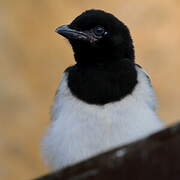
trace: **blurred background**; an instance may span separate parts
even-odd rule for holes
[[[158,96],[160,106],[158,110],[162,120],[169,125],[180,120],[180,59],[180,0],[115,0],[111,1],[107,0],[55,0],[51,1],[47,0],[0,0],[0,100],[0,179],[7,180],[12,180],[16,179],[20,180],[31,179],[49,171],[41,160],[40,151],[40,141],[49,123],[49,110],[52,103],[55,91],[62,73],[66,67],[74,63],[72,51],[66,40],[54,32],[55,28],[60,25],[69,23],[84,10],[94,8],[102,9],[112,13],[126,23],[130,29],[135,43],[136,51],[136,62],[144,67],[151,77]]]

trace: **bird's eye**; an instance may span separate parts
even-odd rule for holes
[[[96,36],[101,36],[105,34],[106,32],[104,28],[100,26],[98,26],[94,28],[94,32]]]

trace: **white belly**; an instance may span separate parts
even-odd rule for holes
[[[139,92],[138,88],[142,88],[140,83],[133,93],[122,100],[118,102],[106,104],[105,106],[90,105],[78,100],[74,97],[73,97],[66,84],[63,80],[60,90],[56,96],[56,100],[53,111],[53,120],[48,132],[48,133],[43,142],[43,153],[50,167],[54,170],[73,164],[115,147],[120,146],[132,142],[155,132],[159,130],[163,127],[163,123],[158,118],[153,108],[153,104],[154,102],[152,90],[147,90]],[[143,95],[148,95],[153,97],[148,97],[144,100]],[[142,80],[143,77],[139,77],[139,81]]]

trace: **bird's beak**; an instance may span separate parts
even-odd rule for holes
[[[85,41],[89,40],[89,38],[88,34],[84,33],[86,32],[79,31],[72,29],[67,25],[64,25],[59,27],[54,31],[61,35],[67,38],[68,39],[74,39],[85,40]]]

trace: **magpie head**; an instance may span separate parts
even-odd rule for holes
[[[61,26],[56,29],[56,32],[60,34],[68,39],[73,49],[76,62],[80,64],[84,64],[88,63],[93,64],[99,63],[98,64],[110,63],[114,61],[118,61],[124,59],[128,59],[134,62],[134,49],[133,44],[130,33],[126,25],[111,14],[100,10],[89,10],[84,12],[73,20],[71,24]]]

